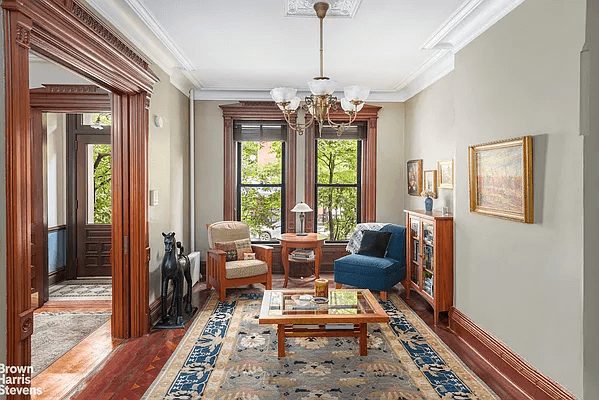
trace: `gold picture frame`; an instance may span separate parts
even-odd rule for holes
[[[423,184],[424,184],[423,190],[427,190],[432,192],[435,194],[431,197],[435,199],[439,198],[438,197],[437,182],[437,170],[425,170],[424,173],[424,180]]]
[[[440,188],[449,189],[453,189],[454,185],[454,164],[453,159],[449,160],[441,160],[437,161],[437,165],[438,187]]]
[[[412,196],[419,196],[422,191],[422,184],[423,180],[422,171],[423,159],[419,159],[417,160],[411,160],[407,162],[407,176],[408,194]]]
[[[532,136],[524,136],[524,137],[470,146],[468,154],[470,211],[525,223],[534,223],[533,188],[533,169]]]

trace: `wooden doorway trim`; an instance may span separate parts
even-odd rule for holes
[[[149,331],[148,314],[148,285],[147,172],[148,108],[153,85],[159,80],[141,56],[77,0],[2,0],[5,35],[6,128],[6,144],[7,286],[7,365],[30,365],[31,357],[30,338],[33,326],[30,290],[31,234],[31,203],[30,138],[29,49],[60,64],[112,92],[113,133],[112,140],[116,149],[113,159],[113,269],[113,301],[112,336],[124,338],[141,335]]]
[[[43,124],[42,113],[50,112],[57,113],[110,112],[111,108],[110,93],[95,85],[43,84],[41,88],[30,89],[30,100],[32,127],[32,164],[41,166],[32,170],[32,185],[36,202],[32,207],[32,236],[40,239],[42,249],[38,253],[38,259],[32,261],[35,267],[36,288],[43,287],[43,292],[38,294],[38,307],[42,306],[49,299],[48,262],[47,238],[48,234],[47,196],[47,168],[45,155],[47,138],[47,133]],[[67,245],[76,243],[74,236],[75,232],[74,227],[75,216],[69,214],[74,214],[75,207],[72,195],[67,197]],[[73,247],[67,254],[67,270],[72,269],[75,262],[75,251]],[[71,182],[70,172],[74,167],[69,168],[71,154],[71,149],[67,147],[67,182]],[[38,205],[41,200],[43,206]]]

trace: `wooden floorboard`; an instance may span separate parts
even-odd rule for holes
[[[84,381],[72,398],[80,400],[99,399],[137,400],[141,397],[157,376],[168,359],[184,336],[186,329],[172,329],[168,330],[156,330],[141,338],[125,341],[112,353],[101,369]],[[439,326],[434,327],[432,310],[429,304],[417,294],[413,293],[406,302],[458,357],[494,391],[502,399],[512,399],[519,398],[520,391],[509,381],[481,358],[475,351],[449,330],[447,313],[442,313]],[[205,283],[199,283],[194,289],[194,304],[204,304],[211,291],[205,289]],[[290,278],[289,288],[313,288],[313,279],[296,279]],[[283,287],[284,275],[273,275],[273,288]],[[388,293],[395,293],[405,299],[402,287],[398,286]],[[321,274],[321,277],[334,281],[332,274]]]
[[[32,379],[31,386],[42,390],[42,395],[32,395],[32,399],[60,399],[66,396],[106,359],[114,349],[120,344],[121,340],[111,338],[110,321],[108,321],[95,331],[89,336],[66,353],[60,358],[46,369]]]

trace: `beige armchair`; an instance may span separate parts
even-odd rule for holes
[[[250,232],[247,224],[236,221],[223,221],[207,225],[209,248],[207,252],[206,273],[206,285],[208,289],[215,287],[219,294],[219,301],[226,301],[226,288],[241,286],[256,283],[263,283],[268,291],[272,286],[272,247],[263,245],[250,245],[256,259],[245,259],[227,261],[227,252],[216,248],[224,244],[245,239],[250,240]]]

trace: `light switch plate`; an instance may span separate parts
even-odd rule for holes
[[[158,204],[158,192],[155,188],[154,190],[150,190],[149,195],[150,202],[150,206],[157,206]]]

